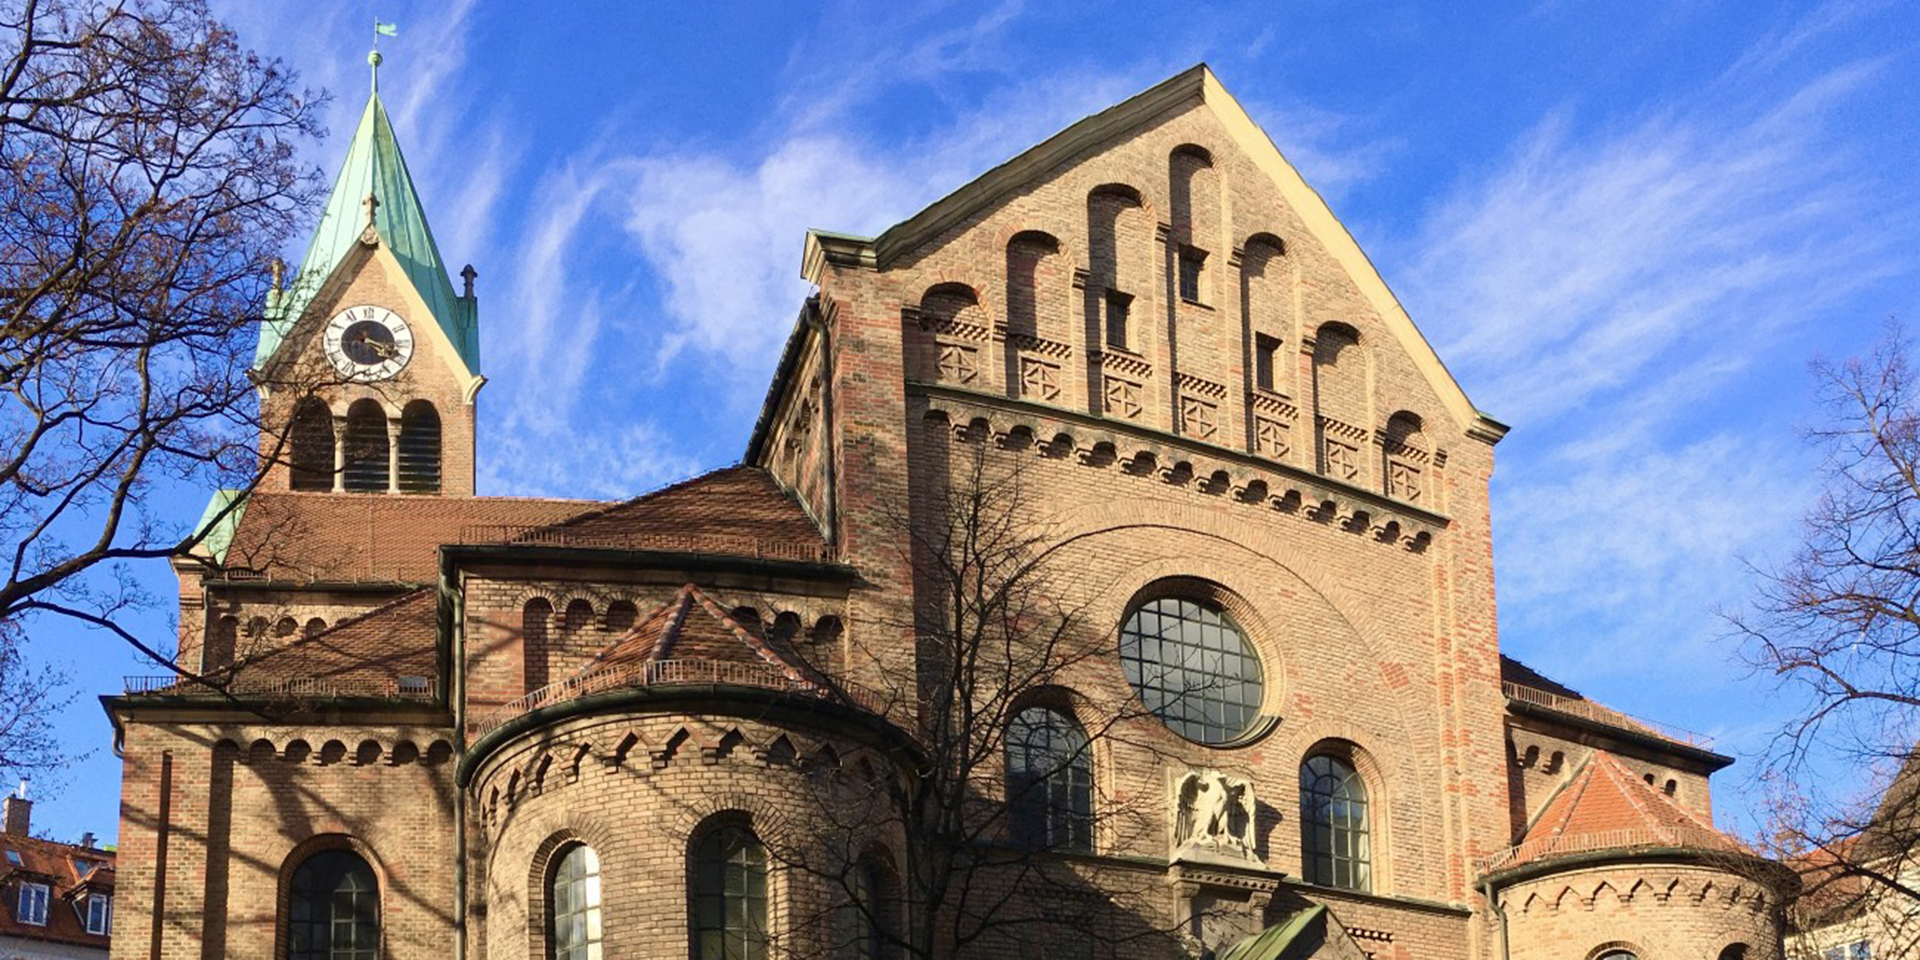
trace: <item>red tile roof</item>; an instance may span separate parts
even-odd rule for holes
[[[792,683],[810,685],[825,689],[811,668],[782,639],[763,637],[758,626],[749,627],[727,613],[711,597],[690,582],[678,590],[672,599],[639,621],[577,674],[579,678],[610,668],[671,661],[700,661],[708,663],[728,663],[758,669],[771,669]]]
[[[604,505],[599,501],[490,497],[444,497],[355,494],[256,492],[249,498],[223,562],[228,569],[261,573],[271,578],[297,581],[430,583],[437,578],[438,549],[442,544],[497,541],[503,532],[546,525]]]
[[[85,932],[85,897],[89,892],[113,893],[115,856],[114,852],[12,834],[0,834],[0,904],[0,935],[77,945],[106,950],[110,942],[108,935],[92,935]],[[45,927],[21,922],[18,916],[20,884],[24,882],[45,882],[51,887]],[[16,867],[8,853],[17,855],[22,863]]]
[[[438,607],[436,587],[414,590],[358,616],[343,620],[313,635],[291,640],[262,653],[246,657],[225,674],[231,693],[277,693],[331,696],[390,696],[397,692],[402,677],[431,678],[437,676]]]
[[[825,559],[828,548],[822,534],[796,498],[760,467],[736,465],[707,473],[627,501],[581,514],[510,539],[514,542],[808,560]]]
[[[1574,853],[1620,848],[1679,847],[1744,854],[1746,848],[1632,773],[1610,753],[1596,749],[1584,765],[1539,812],[1520,843],[1494,865],[1495,870]]]

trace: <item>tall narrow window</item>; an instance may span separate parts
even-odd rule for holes
[[[378,891],[373,872],[364,859],[348,849],[331,849],[312,854],[294,871],[290,887],[287,939],[289,960],[375,960],[379,951],[380,917]]]
[[[88,935],[108,935],[111,925],[112,899],[109,895],[96,893],[88,895],[87,902],[85,926]]]
[[[48,884],[27,882],[20,885],[16,917],[19,923],[30,925],[46,926],[50,889]]]
[[[1368,803],[1366,787],[1351,764],[1340,758],[1323,754],[1310,757],[1301,767],[1301,811],[1303,870],[1310,883],[1363,891],[1371,890]]]
[[[767,869],[765,849],[751,831],[737,825],[726,825],[708,831],[695,845],[690,903],[692,912],[691,936],[693,960],[764,960],[767,956]]]
[[[333,486],[335,447],[335,432],[331,413],[322,401],[310,397],[300,402],[289,427],[288,444],[290,448],[290,488],[299,491],[330,491]]]
[[[389,486],[389,456],[387,423],[385,413],[377,401],[363,398],[350,406],[345,431],[344,488],[356,492],[385,492]]]
[[[1043,706],[1020,710],[1009,725],[1006,745],[1010,832],[1015,842],[1031,847],[1086,852],[1092,849],[1092,773],[1087,736],[1071,718]]]
[[[426,400],[414,400],[403,409],[398,446],[399,488],[406,493],[439,493],[441,486],[441,422],[433,405]]]
[[[1179,295],[1185,301],[1199,303],[1202,299],[1202,283],[1206,253],[1194,247],[1181,246],[1178,256],[1178,271]]]
[[[597,855],[591,847],[576,844],[567,848],[555,863],[549,886],[549,914],[551,918],[550,960],[602,960],[601,886],[600,869]]]
[[[1277,392],[1280,341],[1276,338],[1263,334],[1256,334],[1255,343],[1255,358],[1256,386],[1261,390],[1269,392]]]
[[[1107,347],[1129,350],[1129,316],[1132,297],[1117,290],[1109,289],[1104,293]]]
[[[871,854],[862,857],[855,866],[851,879],[854,908],[852,937],[849,942],[849,955],[855,960],[879,960],[893,955],[889,943],[893,905],[889,893],[888,876],[885,868],[877,857]]]

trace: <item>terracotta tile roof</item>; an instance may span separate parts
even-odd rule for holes
[[[514,530],[549,524],[604,505],[599,501],[496,497],[435,497],[356,494],[257,492],[251,496],[224,557],[228,570],[252,571],[276,579],[303,581],[430,583],[437,578],[438,548],[444,544],[490,539],[499,527]]]
[[[113,893],[115,853],[109,851],[12,834],[0,834],[0,893],[0,935],[92,947],[105,951],[110,937],[86,933],[84,917],[86,895],[92,892]],[[20,884],[26,882],[48,883],[50,890],[46,926],[23,923],[18,916]],[[15,856],[21,861],[17,866],[12,862]]]
[[[1743,846],[1632,773],[1610,753],[1596,749],[1584,765],[1541,810],[1518,845],[1493,866],[1497,870],[1574,853],[1634,847],[1679,847],[1744,854]]]
[[[820,531],[793,495],[780,486],[764,468],[737,464],[684,481],[630,500],[587,512],[514,537],[512,542],[812,560],[825,559],[828,547]]]
[[[311,694],[318,696],[389,696],[400,690],[399,680],[407,677],[430,678],[437,676],[438,624],[437,588],[428,587],[413,591],[313,635],[290,640],[263,653],[246,657],[222,677],[230,681],[229,691],[236,694],[261,693]]]
[[[690,582],[678,590],[672,599],[646,616],[575,675],[580,678],[609,668],[670,661],[697,661],[732,664],[775,671],[791,682],[822,687],[819,676],[781,639],[763,636],[759,626],[749,627],[725,612],[710,596]]]

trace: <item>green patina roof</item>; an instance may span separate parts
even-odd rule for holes
[[[245,511],[246,504],[242,502],[223,516],[219,514],[241,496],[241,491],[232,489],[215,490],[195,528],[196,534],[203,534],[199,549],[205,552],[217,563],[222,563]]]
[[[397,258],[421,297],[471,373],[479,373],[477,314],[475,301],[457,296],[436,246],[389,119],[376,89],[369,99],[306,255],[285,291],[269,300],[257,345],[255,368],[263,367],[310,304],[316,292],[354,248],[367,225],[365,200],[370,194],[377,199],[373,225],[383,245]]]
[[[1288,948],[1326,912],[1325,905],[1315,905],[1299,911],[1280,923],[1275,924],[1219,953],[1215,960],[1281,960],[1288,957]]]

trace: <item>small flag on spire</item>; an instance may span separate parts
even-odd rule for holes
[[[375,29],[376,37],[382,36],[389,37],[393,37],[397,36],[397,24],[380,22],[376,18]]]

